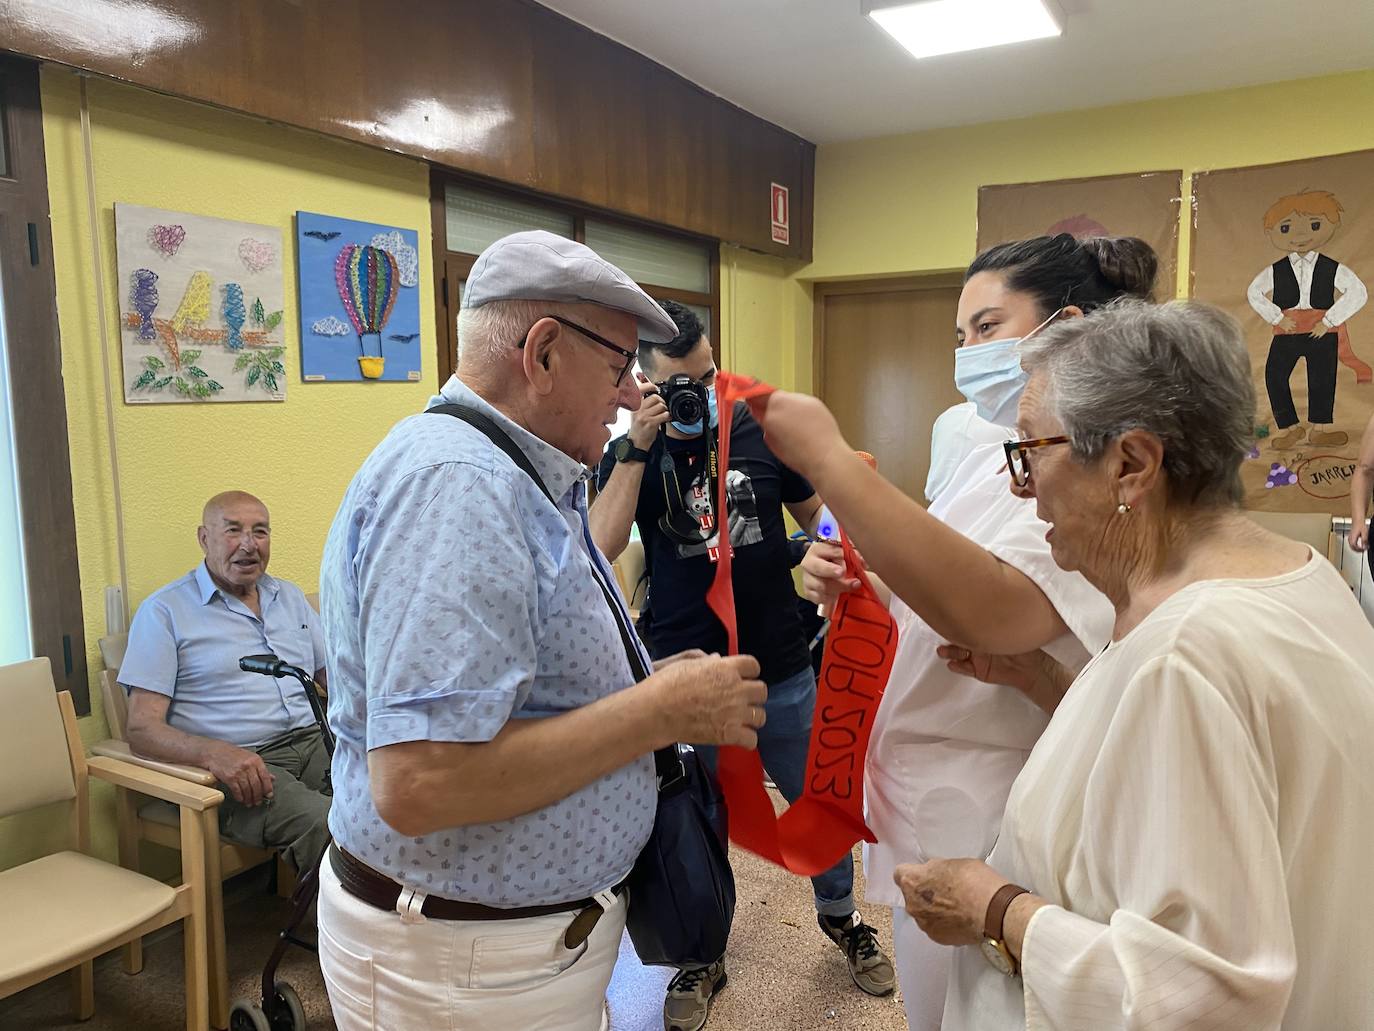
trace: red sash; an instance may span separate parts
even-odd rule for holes
[[[896,624],[869,585],[852,545],[841,531],[848,577],[860,580],[860,589],[842,595],[833,614],[819,683],[803,794],[779,818],[763,785],[764,774],[758,752],[729,746],[719,749],[718,774],[730,813],[730,837],[737,844],[799,875],[814,876],[828,869],[850,851],[857,840],[877,841],[863,820],[863,777],[867,746],[882,693],[888,681],[897,644]],[[715,580],[707,594],[708,603],[727,630],[730,654],[738,654],[738,635],[732,583],[724,470],[728,469],[730,432],[734,403],[742,399],[761,412],[774,388],[757,380],[721,372],[716,379],[719,431],[718,526],[722,527]]]
[[[1338,360],[1356,372],[1357,384],[1363,384],[1374,381],[1374,370],[1354,353],[1350,343],[1346,324],[1344,322],[1333,330],[1338,336]],[[1322,320],[1327,312],[1321,309],[1289,309],[1284,311],[1284,315],[1293,318],[1296,324],[1293,330],[1287,332],[1291,334],[1309,334]],[[1275,335],[1285,335],[1275,327]]]

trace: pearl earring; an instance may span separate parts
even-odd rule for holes
[[[1118,504],[1117,511],[1118,513],[1123,515],[1128,514],[1132,511],[1132,506],[1124,501]]]

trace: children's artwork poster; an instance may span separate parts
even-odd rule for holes
[[[1160,260],[1155,292],[1157,300],[1175,297],[1182,185],[1182,171],[1174,170],[1019,184],[981,186],[978,192],[977,247],[979,252],[999,243],[1037,236],[1068,233],[1079,239],[1100,236],[1126,236],[1139,238],[1152,245]]]
[[[1243,473],[1247,509],[1349,515],[1351,482],[1362,432],[1374,409],[1374,313],[1367,301],[1374,278],[1374,150],[1277,164],[1197,173],[1193,181],[1192,296],[1222,307],[1242,324],[1251,359],[1257,406],[1254,435]]]
[[[418,237],[417,231],[301,211],[297,213],[297,253],[301,325],[302,377],[305,382],[376,380],[387,381],[417,381],[421,378]]]
[[[129,404],[223,401],[284,401],[286,385],[283,334],[284,291],[281,229],[273,227],[120,203],[115,205],[116,245],[125,400]]]

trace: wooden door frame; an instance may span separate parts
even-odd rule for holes
[[[70,691],[78,715],[90,714],[85,631],[62,366],[38,64],[0,54],[0,130],[5,136],[9,167],[0,171],[0,271],[6,294],[4,312],[19,508],[28,599],[30,644],[34,655],[50,658],[57,691]]]
[[[812,382],[815,395],[824,401],[825,302],[829,297],[851,295],[945,289],[962,286],[964,273],[958,269],[925,274],[855,280],[817,282],[813,284],[813,319]]]

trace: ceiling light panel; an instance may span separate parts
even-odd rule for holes
[[[915,57],[922,58],[1062,35],[1064,17],[1053,0],[921,0],[917,2],[882,3],[875,0],[861,0],[861,10]]]

